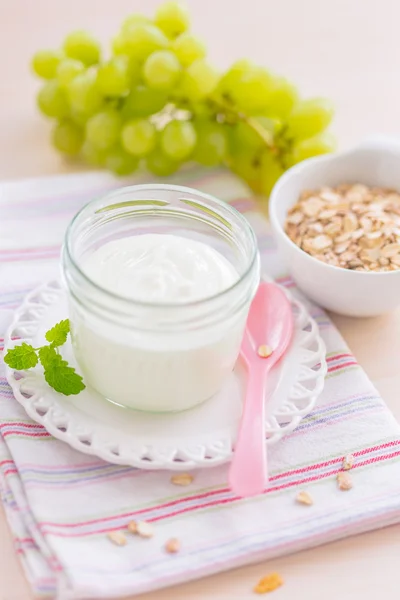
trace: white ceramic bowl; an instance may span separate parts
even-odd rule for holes
[[[329,310],[346,315],[361,317],[378,315],[394,309],[400,304],[400,271],[384,272],[359,272],[332,266],[317,260],[299,248],[284,232],[284,224],[288,209],[295,204],[303,190],[319,188],[324,185],[334,186],[343,183],[361,183],[392,188],[400,191],[400,142],[389,138],[375,138],[365,142],[351,151],[309,159],[292,168],[280,178],[273,190],[270,199],[270,214],[271,224],[280,250],[288,269],[298,286],[309,298]]]

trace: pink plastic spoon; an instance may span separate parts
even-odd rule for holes
[[[265,439],[265,401],[267,374],[283,355],[289,346],[293,330],[293,318],[291,304],[280,287],[272,283],[261,283],[253,301],[250,310],[240,354],[247,368],[248,376],[246,395],[234,454],[229,473],[229,481],[232,491],[240,497],[247,497],[261,493],[265,488],[268,481]]]

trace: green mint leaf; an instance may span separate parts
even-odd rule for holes
[[[38,358],[34,348],[30,344],[23,343],[10,350],[5,354],[4,359],[5,363],[12,368],[18,370],[23,370],[31,368],[36,366],[38,362]]]
[[[70,326],[69,321],[70,320],[66,319],[61,321],[48,331],[45,336],[47,341],[51,343],[55,347],[63,345],[67,340],[68,334],[70,331]]]
[[[74,368],[70,367],[66,361],[57,352],[52,346],[48,347],[42,347],[39,352],[40,360],[44,368],[44,375],[47,382],[54,390],[65,395],[75,395],[80,393],[85,387],[81,376],[77,374]]]
[[[56,361],[59,356],[59,355],[53,346],[44,346],[39,349],[39,358],[42,365],[44,369],[51,368],[51,364],[55,361]]]
[[[58,392],[67,395],[74,395],[78,394],[85,389],[81,376],[77,374],[73,368],[69,366],[67,362],[63,360],[61,356],[58,356],[56,360],[51,363],[49,368],[45,369],[44,374],[46,380],[49,385]]]

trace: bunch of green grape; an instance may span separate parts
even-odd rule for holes
[[[52,136],[54,147],[65,155],[77,156],[89,164],[106,168],[119,175],[128,175],[143,165],[151,172],[160,177],[171,175],[185,162],[194,161],[207,166],[225,164],[246,181],[256,193],[268,196],[275,182],[286,169],[304,159],[334,150],[335,141],[326,130],[333,116],[331,104],[325,99],[317,98],[301,100],[295,85],[246,60],[239,60],[224,73],[220,73],[206,60],[206,49],[204,43],[189,32],[189,16],[186,8],[180,3],[169,1],[159,6],[153,19],[140,15],[129,16],[112,42],[110,55],[104,59],[98,42],[88,32],[76,31],[67,36],[60,51],[40,51],[33,58],[33,70],[45,81],[37,96],[38,107],[44,115],[55,120]]]

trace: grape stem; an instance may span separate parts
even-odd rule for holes
[[[273,153],[277,152],[277,148],[274,144],[274,140],[273,135],[269,132],[255,119],[251,117],[246,117],[245,115],[241,115],[241,120],[247,124],[262,140],[270,149]]]
[[[241,121],[247,124],[260,138],[269,150],[274,154],[279,155],[279,148],[274,142],[274,135],[268,131],[254,118],[248,116],[237,110],[227,102],[222,101],[217,98],[209,98],[208,103],[215,111],[217,114],[221,115],[229,122],[236,122]],[[169,121],[175,118],[182,120],[189,119],[192,112],[189,108],[178,108],[171,102],[159,113],[153,116],[153,120],[160,129]]]
[[[238,110],[228,102],[214,97],[209,97],[206,102],[215,113],[216,116],[231,124],[236,123],[240,121],[245,123],[256,134],[275,157],[278,163],[284,168],[282,149],[276,142],[272,133],[268,131],[254,118],[250,117]],[[157,128],[162,129],[167,123],[173,119],[184,120],[190,120],[193,116],[194,112],[189,105],[182,107],[177,106],[173,102],[166,105],[163,110],[151,117],[151,121],[155,124]]]
[[[219,110],[227,113],[237,121],[241,121],[247,124],[261,139],[270,150],[273,153],[278,153],[278,149],[274,143],[274,136],[269,132],[254,118],[250,117],[235,109],[234,107],[227,103],[215,98],[209,98],[210,102]]]

